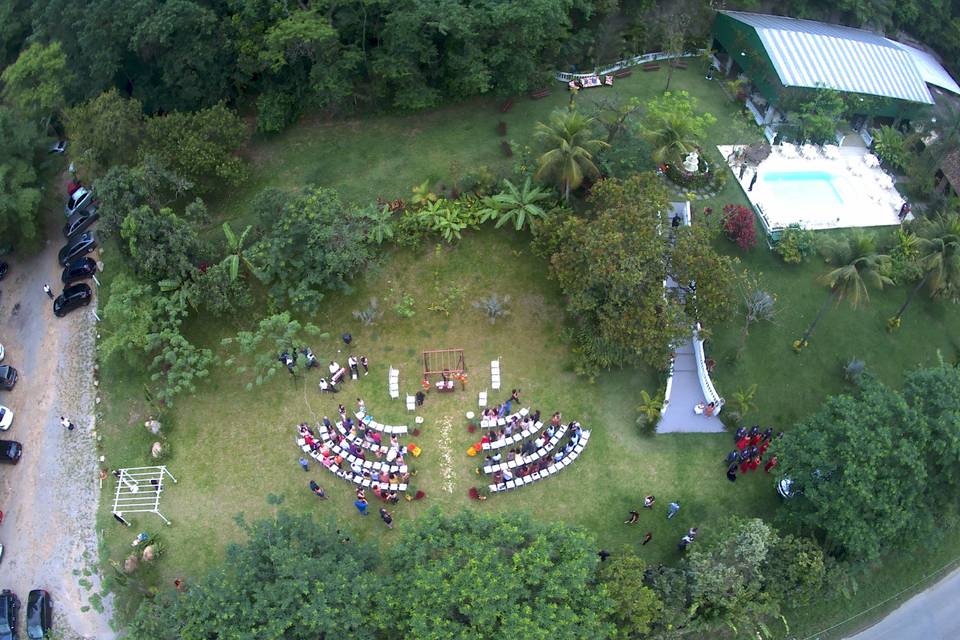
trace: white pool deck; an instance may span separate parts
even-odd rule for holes
[[[754,175],[754,168],[747,168],[741,180],[738,168],[731,166],[731,170],[748,198],[762,214],[769,230],[777,230],[795,223],[809,230],[896,225],[900,223],[899,212],[904,200],[895,187],[894,180],[878,164],[875,156],[860,148],[839,147],[828,145],[822,148],[806,145],[801,148],[788,144],[774,146],[771,155],[756,168],[758,178],[751,192],[749,187]],[[778,181],[764,182],[764,175],[786,173],[828,173],[840,199],[817,197],[823,183],[812,183],[807,197],[803,197],[804,190],[779,182],[785,188],[777,189]],[[734,145],[722,145],[717,147],[724,158],[729,158],[738,147]]]

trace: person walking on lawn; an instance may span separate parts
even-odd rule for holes
[[[392,514],[383,507],[382,506],[379,510],[380,517],[383,521],[388,529],[392,529],[392,523],[393,521]]]

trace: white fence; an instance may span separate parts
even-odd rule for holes
[[[677,58],[697,57],[705,54],[706,50],[702,49],[695,52],[686,52],[678,54],[659,52],[647,53],[638,55],[631,58],[621,60],[609,66],[589,72],[581,73],[556,72],[554,76],[556,80],[566,83],[572,80],[595,76],[600,76],[614,73],[623,69],[644,64]]]
[[[700,385],[707,403],[713,402],[715,406],[714,415],[718,415],[724,404],[724,399],[720,397],[713,384],[706,366],[705,357],[703,346],[703,341],[699,336],[699,332],[701,325],[697,323],[693,341],[695,359],[697,364],[697,372]]]

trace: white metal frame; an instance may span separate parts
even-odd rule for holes
[[[160,497],[163,491],[164,476],[168,476],[174,483],[178,483],[175,477],[167,470],[166,466],[151,466],[153,467],[123,468],[118,470],[115,496],[113,506],[113,513],[121,517],[130,513],[155,513],[168,525],[172,524],[159,510]]]

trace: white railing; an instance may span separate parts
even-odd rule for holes
[[[677,58],[696,57],[704,54],[706,50],[702,49],[695,52],[686,52],[679,54],[656,52],[642,54],[629,58],[621,60],[607,67],[590,72],[578,73],[556,72],[554,76],[556,80],[566,83],[572,80],[595,76],[600,76],[614,73],[623,69],[648,63]]]
[[[706,366],[705,356],[703,346],[703,341],[699,337],[699,332],[701,325],[697,323],[693,338],[694,354],[697,366],[697,372],[702,391],[707,403],[714,403],[714,415],[718,415],[724,404],[724,399],[720,397],[713,384]]]

